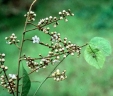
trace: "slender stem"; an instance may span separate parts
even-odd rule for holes
[[[88,43],[85,44],[81,46],[80,47],[80,48],[84,47],[88,45]]]
[[[22,38],[22,42],[21,43],[19,55],[18,64],[18,70],[16,71],[18,71],[17,75],[18,73],[17,78],[17,94],[16,95],[18,96],[18,92],[19,88],[18,89],[19,85],[19,79],[20,81],[19,77],[20,67],[20,63],[21,61],[20,60],[22,52],[23,45],[24,41],[23,43],[25,35],[23,32]],[[25,23],[25,27],[24,30],[26,30],[26,24],[28,23]]]
[[[17,44],[16,42],[15,45],[20,51],[20,48]]]
[[[50,76],[56,69],[63,61],[69,54],[67,54],[67,56],[60,61],[49,74],[43,81],[39,86],[35,92],[33,96],[36,96],[37,93],[41,87]]]
[[[51,56],[47,56],[38,58],[34,58],[34,60],[37,60],[45,58],[50,58],[62,55],[68,53],[66,54],[70,53],[67,51],[66,52],[58,53],[60,54],[55,54]],[[21,60],[25,60],[27,59],[21,58],[20,57],[20,62]],[[33,72],[37,70],[36,68],[34,71],[33,69]]]
[[[28,32],[38,29],[37,26],[36,28],[30,29],[25,31],[25,33]]]
[[[68,51],[66,52],[64,52],[57,54],[50,56],[43,57],[44,58],[49,58],[59,56],[64,54],[69,53]],[[34,58],[34,60],[42,59],[42,57],[41,58]]]
[[[36,27],[38,26],[30,22],[27,23],[30,24]]]
[[[23,31],[21,44],[19,53],[18,64],[17,77],[17,88],[16,92],[17,90],[16,96],[18,96],[19,87],[19,83],[20,77],[19,79],[20,72],[19,74],[20,70],[20,63],[21,61],[20,60],[22,52],[24,41],[26,28],[27,27],[28,17],[30,16],[27,16],[24,27],[24,31]],[[30,6],[29,10],[29,14],[30,12],[32,8],[32,7],[37,0],[34,0]]]

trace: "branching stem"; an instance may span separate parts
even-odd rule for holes
[[[22,52],[24,42],[25,34],[26,29],[29,16],[27,16],[24,27],[24,31],[23,31],[21,44],[19,53],[18,64],[17,77],[17,88],[16,92],[17,90],[16,96],[18,96],[19,87],[19,83],[20,77],[19,79],[20,71],[20,63],[21,61],[20,60]],[[32,7],[37,0],[34,0],[30,6],[29,10],[29,14],[30,12],[32,8]]]

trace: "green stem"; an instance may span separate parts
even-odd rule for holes
[[[17,78],[17,94],[16,95],[18,96],[19,87],[18,89],[19,85],[19,79],[20,81],[19,76],[20,72],[19,74],[20,70],[20,63],[21,61],[20,60],[22,52],[22,50],[24,42],[25,33],[23,32],[26,30],[27,23],[25,23],[24,31],[23,30],[22,40],[20,48],[19,56],[18,61],[18,66],[17,75],[18,73]],[[27,20],[26,19],[26,21],[27,21]]]

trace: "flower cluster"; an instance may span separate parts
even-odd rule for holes
[[[12,92],[16,91],[16,87],[15,80],[17,79],[15,75],[13,74],[9,74],[9,78],[5,78],[7,77],[3,75],[0,77],[1,82],[1,86],[2,86],[7,89],[8,89],[8,91],[11,95],[12,93]]]
[[[27,17],[29,22],[31,21],[35,21],[36,14],[32,11],[28,12],[26,12],[28,13],[23,16]]]
[[[51,41],[52,41],[50,46],[48,44],[49,49],[50,47],[51,49],[52,52],[50,53],[54,53],[51,55],[55,54],[53,55],[58,56],[58,54],[61,55],[65,54],[64,55],[65,58],[66,54],[69,54],[74,55],[75,52],[77,52],[79,57],[80,53],[81,47],[76,45],[76,44],[71,43],[71,41],[68,41],[67,38],[63,38],[65,39],[63,41],[60,36],[60,33],[55,32],[52,32],[49,34],[51,37]]]
[[[68,11],[64,10],[61,12],[59,12],[60,18],[61,19],[65,19],[66,23],[68,20],[66,18],[66,16],[74,16],[73,12],[72,14],[69,8]]]
[[[71,41],[67,41],[67,38],[64,38],[63,44],[64,46],[67,50],[69,54],[74,55],[75,52],[77,52],[79,57],[80,54],[80,50],[81,50],[80,46],[78,46],[75,44],[71,43]]]
[[[38,29],[42,31],[46,30],[45,29],[44,27],[43,29],[43,27],[52,23],[54,23],[54,27],[55,27],[59,24],[58,21],[62,19],[65,19],[65,21],[69,21],[65,18],[68,16],[74,16],[73,12],[72,14],[70,10],[69,8],[69,10],[65,11],[67,10],[63,10],[62,12],[59,12],[60,17],[58,18],[59,17],[54,17],[50,16],[40,20],[38,23]]]
[[[44,27],[46,26],[53,23],[56,25],[54,26],[58,25],[58,21],[62,19],[65,19],[65,21],[68,21],[66,17],[69,16],[74,16],[73,12],[72,14],[70,10],[69,8],[69,10],[65,11],[67,10],[63,10],[62,12],[59,12],[60,18],[56,17],[53,17],[51,16],[40,20],[37,27],[38,27],[38,29],[49,35],[51,38],[51,45],[46,44],[42,43],[44,44],[40,43],[40,44],[41,44],[47,47],[51,48],[51,52],[49,53],[54,53],[51,55],[57,58],[57,60],[60,56],[58,55],[62,55],[64,54],[63,58],[64,56],[65,58],[67,54],[75,55],[73,54],[76,52],[77,52],[79,56],[80,54],[80,50],[81,50],[80,46],[78,46],[75,44],[73,44],[69,41],[67,41],[67,38],[64,38],[64,40],[61,39],[60,34],[60,33],[55,32],[51,32],[50,34],[49,30],[50,32],[50,28],[48,27]],[[41,40],[35,36],[36,37],[32,37],[33,41],[33,43],[35,42],[39,43],[39,40]]]
[[[29,56],[28,57],[24,56],[24,58],[26,61],[28,67],[32,70],[36,70],[36,73],[38,71],[40,67],[38,63],[34,61],[34,59]]]
[[[0,68],[5,71],[9,70],[8,69],[8,67],[4,65],[1,65]]]
[[[56,17],[53,17],[51,16],[40,20],[38,23],[38,27],[42,27],[51,23],[55,22],[56,25],[58,25],[58,22],[56,21],[60,20]]]
[[[45,67],[49,65],[48,64],[52,61],[51,60],[50,58],[42,58],[40,62],[40,68],[47,68]]]
[[[52,73],[51,77],[54,78],[55,81],[61,81],[67,78],[67,76],[65,74],[66,70],[64,70],[61,74],[59,69],[57,69],[54,73]]]
[[[9,74],[9,79],[8,77],[6,73],[6,72],[8,69],[8,67],[4,65],[5,59],[5,54],[3,53],[4,54],[0,54],[0,69],[3,71],[0,71],[4,73],[5,74],[0,77],[1,84],[0,85],[9,90],[7,91],[10,93],[14,92],[14,90],[16,90],[15,82],[14,81],[16,80],[16,76],[11,74]]]
[[[6,43],[10,45],[12,44],[16,44],[20,42],[21,41],[17,40],[17,37],[13,32],[12,35],[8,37],[6,37],[4,38],[8,41]]]
[[[51,40],[51,44],[49,44],[41,42],[40,41],[39,37],[36,36],[36,34],[33,38],[32,36],[33,43],[38,43],[49,48],[50,50],[48,53],[48,55],[44,57],[42,55],[38,55],[42,57],[40,58],[33,58],[35,59],[31,58],[28,58],[26,57],[27,64],[31,69],[36,70],[37,68],[37,72],[40,68],[47,68],[45,67],[49,65],[49,63],[50,63],[54,65],[55,63],[59,63],[60,62],[62,58],[66,58],[68,54],[69,55],[75,55],[73,54],[78,53],[78,57],[80,55],[81,47],[76,45],[76,44],[71,43],[71,41],[68,41],[67,38],[64,38],[62,41],[60,34],[61,33],[53,32],[48,32],[47,34],[51,37],[50,42]],[[35,60],[40,60],[40,62],[38,63],[35,62]]]
[[[3,53],[1,54],[0,52],[0,62],[2,65],[5,61],[5,54]]]
[[[57,34],[57,32],[51,32],[50,36],[51,34],[51,41],[52,41],[55,42],[53,41],[58,42],[56,41],[60,40],[60,33]]]
[[[4,71],[7,71],[8,67],[4,65],[5,59],[5,54],[3,53],[1,54],[0,55],[0,69],[1,67],[2,71],[6,72]]]
[[[35,60],[38,59],[36,58],[34,58],[34,59],[29,56],[28,57],[24,56],[24,60],[26,60],[27,65],[31,70],[35,70],[36,72],[40,71],[38,70],[42,68],[46,68],[46,65],[47,67],[50,63],[54,65],[55,64],[61,62],[59,60],[50,58],[50,54],[49,56],[45,57],[38,58],[40,60],[38,64]]]

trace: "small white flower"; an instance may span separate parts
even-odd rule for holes
[[[56,43],[58,39],[58,35],[56,34],[55,34],[51,37],[52,39],[52,41],[56,41]]]
[[[48,17],[51,19],[52,19],[52,16]]]
[[[42,62],[46,61],[46,59],[41,59],[41,63]]]
[[[74,16],[73,12],[71,15]]]
[[[56,81],[59,81],[60,79],[61,78],[56,78]]]
[[[16,75],[14,74],[9,74],[9,77],[13,79],[17,79]]]
[[[56,25],[55,23],[53,27],[56,27]]]
[[[65,22],[69,21],[67,20],[69,19],[65,19]]]
[[[62,76],[60,76],[61,80],[65,79],[64,76],[60,75]]]
[[[5,40],[8,40],[8,37],[5,37]]]
[[[32,37],[33,43],[39,43],[40,42],[40,38],[35,35],[36,36]]]
[[[5,57],[5,54],[3,52],[2,56]]]
[[[62,18],[64,17],[60,17],[60,20],[64,19]]]
[[[59,12],[60,16],[62,13],[63,12]]]
[[[66,12],[64,9],[63,12]]]
[[[55,75],[55,73],[52,73],[53,78]]]
[[[66,58],[66,57],[65,53],[63,57]]]
[[[58,68],[56,71],[57,75],[61,74],[60,73],[60,70]]]

